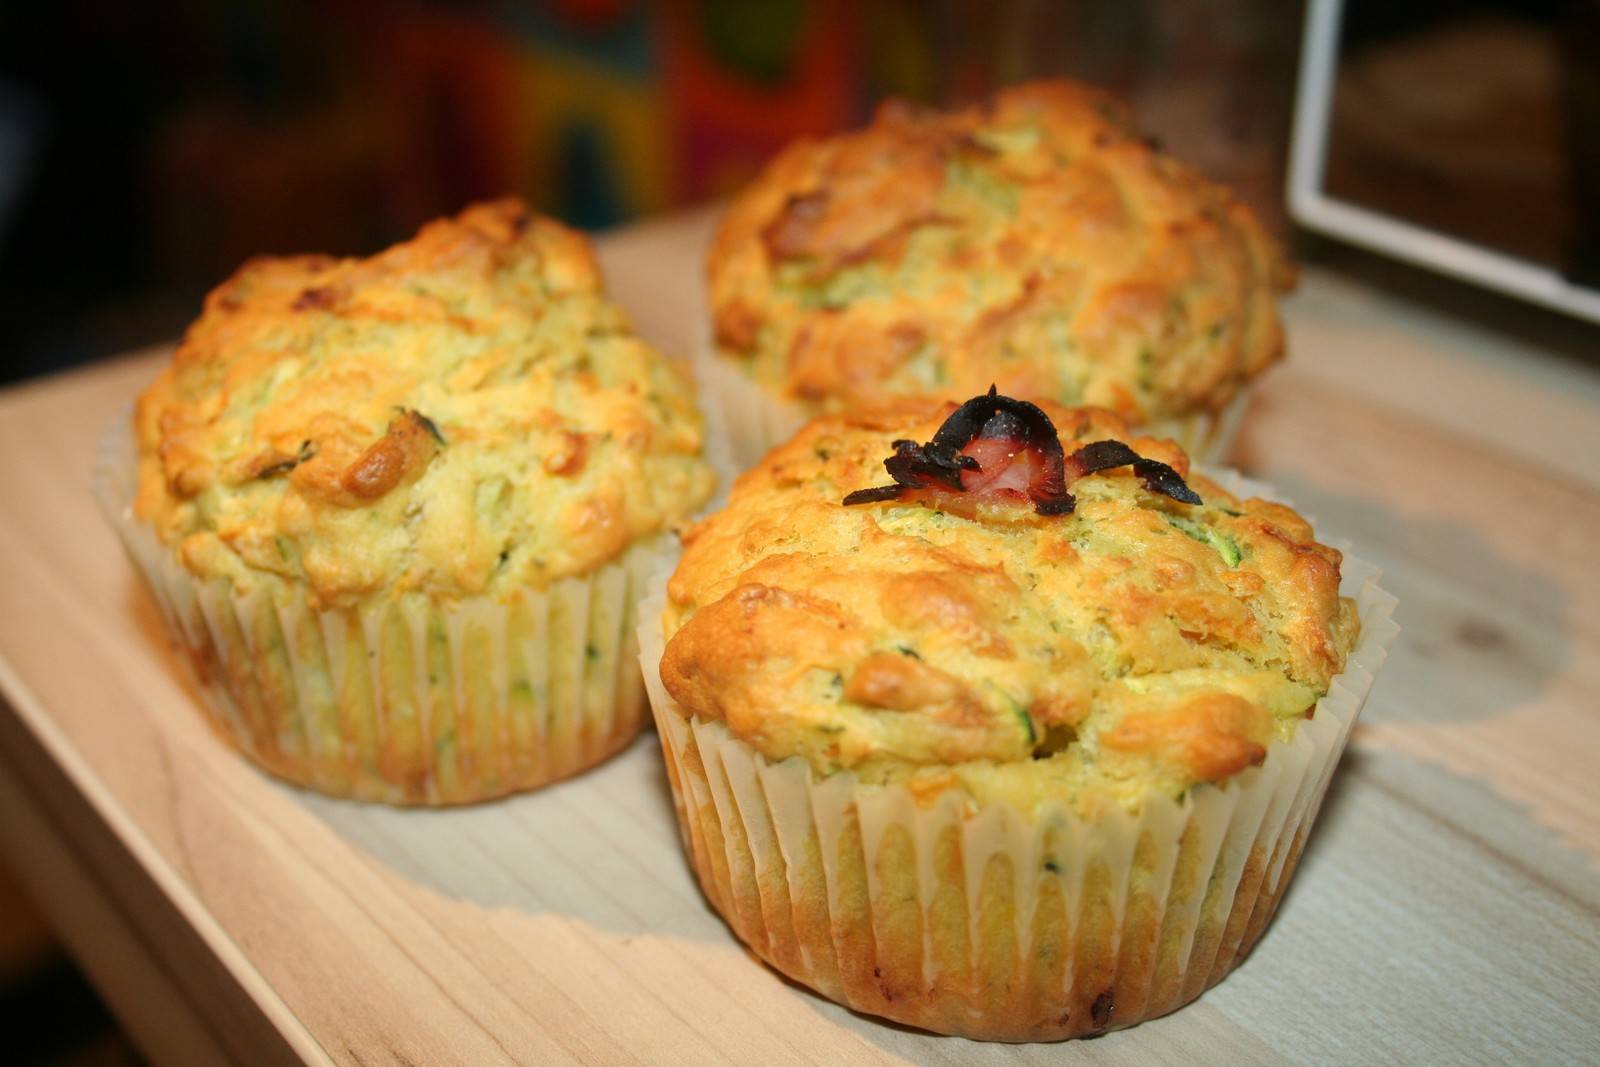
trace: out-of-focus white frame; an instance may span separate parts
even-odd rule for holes
[[[1305,23],[1291,146],[1289,178],[1289,207],[1294,218],[1307,228],[1600,323],[1600,291],[1573,284],[1553,270],[1330,197],[1323,187],[1344,0],[1310,0]]]

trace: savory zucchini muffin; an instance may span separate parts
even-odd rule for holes
[[[990,393],[959,406],[912,400],[816,419],[737,482],[727,507],[692,527],[663,599],[642,609],[641,651],[686,842],[703,889],[743,940],[782,972],[853,1008],[941,1032],[998,1040],[1050,1040],[1124,1026],[1178,1007],[1221,978],[1253,945],[1284,889],[1324,786],[1392,631],[1391,600],[1287,506],[1234,494],[1195,474],[1172,442],[1135,436],[1109,411],[1037,406]]]
[[[710,252],[707,270],[717,358],[701,357],[709,413],[726,419],[738,459],[748,466],[811,415],[912,393],[962,399],[997,383],[1004,394],[1069,404],[1098,404],[1177,440],[1199,459],[1218,458],[1242,387],[1284,353],[1275,297],[1293,284],[1293,271],[1250,209],[1222,188],[1153,148],[1115,97],[1069,81],[1046,81],[1006,89],[984,104],[939,114],[889,102],[864,130],[788,147],[729,207]]]
[[[714,481],[702,457],[702,426],[686,383],[605,298],[596,261],[586,238],[509,201],[477,205],[365,261],[313,256],[253,260],[210,295],[169,366],[136,403],[132,448],[114,441],[101,481],[118,525],[174,625],[224,734],[274,774],[334,794],[403,803],[463,803],[541,784],[596,763],[634,737],[644,714],[633,649],[636,593],[674,525],[706,501]]]

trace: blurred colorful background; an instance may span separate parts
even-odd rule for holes
[[[1053,2],[1049,0],[509,0],[429,4],[366,0],[141,3],[127,0],[0,4],[0,382],[176,336],[206,291],[250,255],[265,252],[367,253],[476,198],[512,193],[575,225],[594,230],[728,194],[787,140],[857,124],[886,95],[938,103],[978,98],[999,85],[1040,74],[1070,73],[1125,92],[1167,147],[1242,190],[1278,221],[1300,6],[1268,0]]]

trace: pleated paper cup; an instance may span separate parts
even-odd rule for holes
[[[1242,426],[1249,404],[1250,387],[1242,387],[1229,403],[1217,411],[1206,410],[1172,418],[1155,420],[1135,432],[1148,436],[1173,439],[1182,447],[1193,463],[1203,466],[1219,466],[1226,463]]]
[[[636,665],[637,604],[649,575],[670,560],[676,540],[657,535],[586,576],[562,579],[546,589],[522,588],[505,597],[439,598],[412,592],[360,607],[317,611],[301,583],[266,575],[246,594],[224,579],[205,581],[195,577],[131,510],[137,482],[135,450],[129,425],[122,420],[104,440],[94,474],[95,497],[147,585],[200,694],[202,712],[223,738],[273,775],[330,795],[405,805],[456,805],[538,787],[591,767],[628,745],[645,722],[645,698]]]
[[[819,777],[800,757],[772,763],[720,723],[686,716],[659,681],[664,574],[641,609],[641,659],[675,800],[681,834],[702,890],[741,940],[779,971],[850,1008],[940,1033],[1000,1041],[1055,1040],[1129,1026],[1183,1006],[1228,974],[1255,946],[1290,882],[1332,773],[1394,635],[1394,598],[1379,587],[1377,568],[1347,555],[1342,588],[1357,600],[1363,630],[1345,668],[1289,741],[1272,743],[1264,761],[1218,786],[1196,785],[1182,800],[1153,796],[1135,813],[1116,805],[1093,819],[1057,802],[1024,812],[1004,803],[979,804],[955,789],[921,802],[905,785],[866,785],[847,772]]]
[[[707,348],[699,349],[692,366],[702,407],[706,414],[711,436],[724,442],[725,448],[713,461],[725,454],[728,461],[720,472],[730,479],[756,465],[770,449],[790,439],[813,415],[799,403],[779,397],[758,383],[739,361],[721,356]],[[1196,464],[1219,465],[1226,462],[1247,410],[1249,388],[1245,387],[1219,411],[1201,411],[1178,417],[1157,420],[1135,431],[1143,435],[1175,439]]]
[[[719,441],[721,446],[711,458],[723,460],[724,469],[719,470],[725,484],[757,464],[767,451],[791,438],[812,416],[804,406],[774,395],[760,385],[749,373],[742,362],[719,355],[708,347],[702,345],[696,352],[691,364],[699,401],[707,419],[708,438]]]

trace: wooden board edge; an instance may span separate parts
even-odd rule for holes
[[[182,1049],[224,1056],[229,1035],[219,1034],[194,1007],[200,987],[210,999],[229,994],[258,1013],[270,1032],[252,1035],[247,1058],[234,1060],[248,1063],[295,1062],[331,1066],[334,1061],[227,933],[198,896],[126,812],[4,657],[0,659],[0,844],[54,926],[140,1044],[154,1054]],[[183,971],[166,964],[185,936],[217,963],[205,973]],[[153,1000],[172,1012],[153,1016],[130,1010],[134,999],[147,1008]],[[258,1043],[272,1032],[282,1041],[276,1054]],[[153,937],[151,926],[162,925],[160,940]],[[232,984],[232,990],[217,989],[218,980]],[[172,1062],[196,1062],[186,1054]]]

